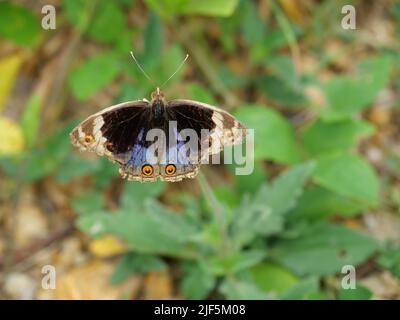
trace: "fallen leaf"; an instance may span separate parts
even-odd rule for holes
[[[23,150],[24,146],[24,139],[22,130],[20,126],[14,121],[8,118],[0,116],[0,155],[8,155],[19,154]]]
[[[89,251],[93,254],[98,257],[103,258],[114,256],[123,253],[127,250],[126,246],[117,238],[111,235],[106,235],[100,238],[92,240],[89,245]]]
[[[361,280],[361,284],[370,289],[373,293],[372,299],[387,299],[400,300],[400,280],[387,271],[382,271],[384,272],[374,274],[365,278]]]
[[[22,57],[18,54],[13,54],[0,59],[0,75],[1,73],[0,82],[0,112],[3,110],[7,99],[13,87],[20,67],[22,62]]]

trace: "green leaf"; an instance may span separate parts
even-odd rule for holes
[[[241,195],[250,194],[255,194],[259,189],[263,183],[267,181],[267,173],[261,160],[254,163],[254,169],[251,175],[234,175],[235,183],[235,188]]]
[[[381,254],[377,260],[378,265],[388,270],[398,278],[400,278],[400,248],[392,247],[394,248],[389,248],[387,249],[382,253]]]
[[[80,215],[77,221],[78,228],[91,236],[95,237],[99,237],[108,233],[110,233],[110,227],[113,222],[113,215],[101,210],[96,211],[86,214]]]
[[[254,145],[254,154],[255,160],[266,159],[273,160],[282,163],[289,164],[297,162],[299,159],[299,155],[298,148],[296,144],[294,129],[287,120],[274,110],[258,105],[247,105],[239,108],[235,115],[249,128],[255,130]]]
[[[313,178],[316,183],[339,194],[369,205],[369,206],[373,206],[377,204],[379,200],[379,181],[372,167],[362,158],[356,155],[340,154],[334,154],[320,157],[317,162],[317,166],[314,172]]]
[[[76,213],[81,214],[79,215],[85,214],[89,214],[93,212],[97,212],[101,210],[104,206],[104,202],[103,195],[101,192],[96,191],[92,191],[92,192],[84,194],[84,195],[77,197],[72,200],[72,205]]]
[[[266,292],[274,294],[280,296],[286,292],[295,285],[299,282],[299,278],[285,268],[276,264],[268,262],[264,262],[255,266],[250,270],[254,281],[260,289]]]
[[[219,276],[230,274],[233,274],[239,271],[247,269],[257,264],[263,260],[266,256],[266,252],[259,250],[248,250],[246,251],[240,251],[225,255],[221,256],[213,256],[208,259],[205,264],[205,267],[209,273]]]
[[[19,45],[31,47],[37,42],[40,31],[40,22],[37,16],[34,15],[31,11],[24,7],[6,2],[0,2],[0,37],[10,40]]]
[[[33,149],[27,156],[28,162],[26,173],[24,177],[25,181],[30,182],[36,181],[43,178],[48,175],[52,174],[57,170],[58,170],[63,162],[71,152],[71,145],[69,137],[69,133],[75,125],[75,122],[63,128],[52,135],[45,141],[42,147]]]
[[[268,98],[280,104],[284,107],[303,107],[307,101],[304,95],[304,87],[301,78],[296,69],[293,61],[290,57],[281,55],[274,55],[266,59],[265,63],[269,71],[270,75],[263,76],[257,79],[256,83],[258,86],[265,94]]]
[[[28,148],[32,148],[36,143],[40,122],[40,112],[41,108],[40,97],[37,95],[32,95],[29,99],[25,110],[22,116],[21,125]]]
[[[121,70],[117,58],[113,52],[112,51],[99,53],[91,57],[72,71],[69,78],[69,85],[75,97],[82,101],[87,99],[100,90],[115,79]]]
[[[266,75],[260,77],[256,80],[256,84],[260,91],[262,91],[267,97],[269,99],[285,107],[302,107],[306,102],[305,96],[303,94],[303,88],[298,84],[294,85],[286,80],[275,75]]]
[[[144,31],[145,51],[144,58],[147,65],[151,67],[156,66],[160,63],[160,57],[163,50],[164,31],[159,17],[153,13],[151,13],[149,18],[148,23]]]
[[[58,182],[62,183],[66,183],[70,181],[75,178],[86,175],[95,174],[100,171],[99,169],[101,164],[99,160],[89,160],[81,157],[74,154],[71,154],[66,160],[60,168],[60,171],[56,174],[56,178]]]
[[[232,15],[235,9],[238,4],[239,0],[204,0],[200,1],[194,0],[187,0],[180,10],[181,13],[188,15],[197,15],[218,16],[222,16],[224,17]]]
[[[304,184],[306,180],[312,172],[314,165],[311,161],[294,167],[290,170],[282,174],[270,185],[263,185],[251,200],[248,196],[243,197],[241,204],[235,212],[232,224],[232,235],[237,245],[242,246],[251,242],[257,235],[267,236],[278,232],[282,230],[284,220],[283,215],[289,210],[294,207],[302,192]]]
[[[165,191],[166,183],[158,181],[150,184],[134,183],[125,183],[124,190],[121,200],[121,207],[127,210],[132,209],[130,210],[136,209],[138,210],[142,208],[144,204],[147,199],[152,199],[156,198],[161,195]]]
[[[282,264],[289,268],[299,275],[326,275],[335,273],[340,271],[343,265],[351,264],[356,265],[361,263],[374,253],[377,248],[377,243],[371,238],[361,233],[346,228],[342,226],[325,223],[320,223],[307,228],[300,237],[293,239],[279,241],[273,251],[273,257]]]
[[[392,67],[392,62],[389,56],[382,55],[366,59],[360,64],[360,73],[357,78],[344,77],[340,76],[333,79],[325,84],[325,89],[326,97],[328,102],[329,108],[323,112],[324,119],[329,120],[341,119],[363,110],[371,104],[377,95],[386,85],[389,79]]]
[[[103,157],[98,160],[99,166],[97,170],[94,174],[95,183],[96,187],[101,188],[105,188],[109,186],[112,181],[112,179],[116,177],[120,177],[118,170],[118,166],[113,163],[104,157]]]
[[[319,292],[319,280],[317,277],[311,276],[313,277],[309,277],[302,280],[291,288],[284,294],[281,297],[281,299],[286,300],[293,300],[308,299],[314,294]]]
[[[265,39],[267,31],[267,27],[263,21],[258,14],[256,6],[250,1],[242,1],[238,10],[242,16],[241,23],[242,21],[242,29],[243,37],[246,42],[249,46],[250,51],[251,61],[255,62],[259,62],[265,58],[266,53],[267,49]]]
[[[161,271],[166,270],[167,266],[165,262],[162,259],[152,255],[144,254],[139,254],[130,252],[130,253],[125,254],[118,264],[111,277],[110,281],[113,285],[121,282],[125,280],[134,274],[139,273],[144,273],[152,271]]]
[[[140,211],[136,208],[124,208],[113,215],[112,222],[108,227],[107,231],[122,238],[129,244],[131,248],[141,253],[162,254],[166,254],[174,256],[195,256],[196,253],[191,250],[188,245],[192,238],[197,232],[197,228],[182,216],[172,212],[154,200],[147,198]]]
[[[336,122],[326,122],[318,120],[305,129],[302,134],[302,139],[305,147],[310,154],[315,156],[324,153],[339,151],[347,151],[356,144],[358,138],[372,134],[374,132],[374,128],[369,122],[349,119]]]
[[[266,300],[271,299],[269,295],[258,288],[256,284],[250,281],[242,280],[230,277],[223,281],[218,290],[229,300]]]
[[[326,189],[318,186],[313,186],[306,189],[300,198],[295,208],[287,215],[291,218],[303,220],[306,219],[314,221],[329,217],[333,215],[348,216],[352,216],[357,214],[368,207],[364,204]]]
[[[178,66],[181,64],[184,59],[184,55],[182,47],[178,44],[173,44],[164,52],[161,58],[161,70],[158,70],[159,76],[160,81],[165,81],[176,71]],[[175,82],[177,82],[182,78],[184,73],[181,71],[177,73],[168,82],[168,86]]]
[[[100,1],[96,7],[95,14],[95,18],[92,22],[88,27],[87,32],[88,35],[95,40],[107,43],[116,43],[124,32],[126,31],[126,19],[121,7],[115,2],[109,1]]]
[[[208,273],[203,269],[199,263],[193,262],[188,262],[183,265],[183,278],[181,282],[181,289],[185,298],[190,299],[205,299],[209,293],[214,287],[216,283],[216,279],[214,275]]]
[[[189,89],[191,93],[191,98],[192,100],[201,101],[204,103],[210,104],[212,105],[216,105],[216,101],[211,92],[209,91],[201,85],[197,83],[192,83],[189,87]]]
[[[363,286],[358,284],[356,288],[357,289],[343,289],[343,288],[340,290],[338,299],[341,300],[367,300],[371,299],[372,295],[372,292],[367,288]]]
[[[313,171],[315,166],[315,162],[306,162],[306,163],[298,165],[283,173],[276,179],[275,179],[263,198],[268,207],[272,209],[272,214],[277,215],[281,215],[293,208],[296,204],[303,191],[304,184]]]
[[[75,0],[73,1],[62,1],[62,7],[64,12],[67,18],[73,27],[80,31],[85,31],[88,26],[93,12],[97,3],[96,1]]]

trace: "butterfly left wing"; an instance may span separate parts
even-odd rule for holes
[[[131,151],[138,142],[141,129],[140,124],[148,117],[149,109],[149,103],[143,99],[139,101],[132,101],[115,105],[105,109],[89,117],[72,130],[70,137],[73,145],[77,147],[82,151],[89,151],[94,152],[101,156],[104,155],[114,162],[124,164],[130,159]]]

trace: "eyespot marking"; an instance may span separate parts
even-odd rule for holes
[[[84,143],[87,145],[92,143],[96,140],[95,139],[92,135],[88,134],[89,135],[86,135],[84,139]]]
[[[147,164],[143,166],[142,169],[142,174],[146,176],[151,176],[153,174],[153,170],[154,171],[152,166],[148,164]]]
[[[173,164],[168,164],[165,168],[165,173],[170,176],[174,174],[176,171],[176,166]]]

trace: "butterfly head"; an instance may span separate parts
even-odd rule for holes
[[[163,119],[165,111],[165,100],[164,95],[158,86],[155,91],[151,94],[151,104],[153,117],[156,119]]]

